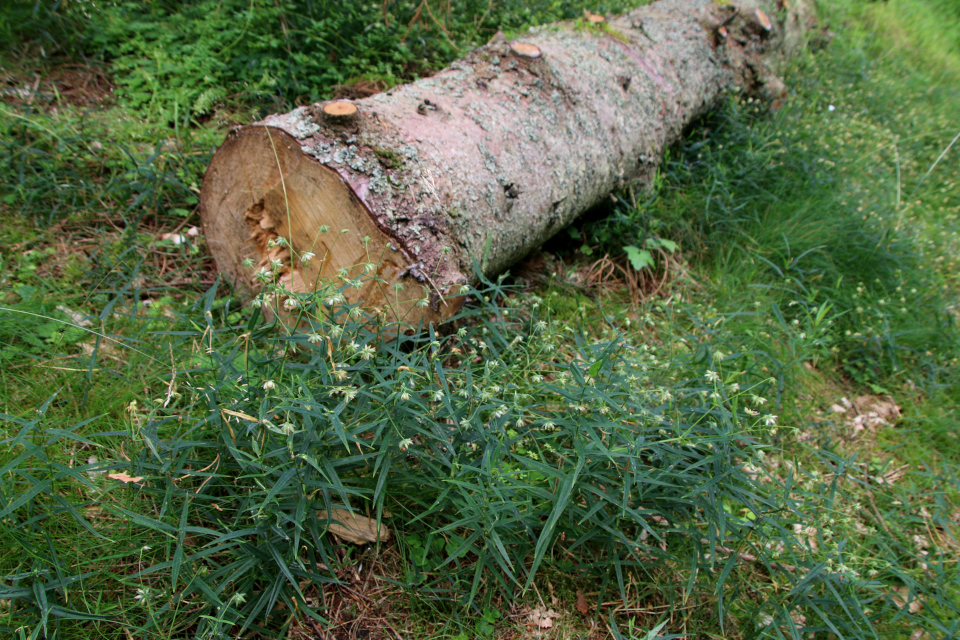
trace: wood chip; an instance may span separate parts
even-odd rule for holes
[[[533,44],[524,42],[515,42],[510,45],[512,51],[517,55],[524,57],[535,58],[539,58],[541,54],[540,48]]]
[[[772,22],[765,12],[761,8],[756,8],[755,15],[759,24],[767,31],[771,31],[773,27]]]

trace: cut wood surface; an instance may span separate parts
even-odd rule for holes
[[[665,150],[695,118],[719,104],[730,91],[745,91],[771,99],[782,99],[786,88],[776,76],[785,58],[803,46],[803,33],[812,18],[805,0],[781,0],[775,5],[757,0],[722,4],[709,0],[662,0],[624,15],[600,20],[584,19],[537,28],[510,43],[500,36],[435,75],[362,100],[311,105],[231,131],[209,166],[202,188],[201,213],[207,240],[220,269],[240,291],[256,292],[255,270],[278,260],[287,290],[303,292],[343,270],[357,279],[371,263],[383,281],[345,292],[348,300],[384,310],[391,321],[445,320],[459,307],[458,289],[475,278],[475,264],[489,275],[504,270],[628,181],[650,182]],[[282,235],[291,247],[273,246]],[[308,252],[317,256],[310,262],[299,259]],[[423,297],[430,301],[425,308],[414,304]],[[251,257],[255,267],[242,266]]]

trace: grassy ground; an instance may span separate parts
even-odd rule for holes
[[[958,479],[957,287],[960,102],[960,14],[950,0],[848,1],[821,7],[822,30],[787,78],[792,97],[778,113],[736,99],[698,124],[664,162],[653,193],[622,192],[610,210],[584,220],[503,279],[478,285],[464,314],[438,333],[385,338],[360,308],[334,312],[324,303],[350,283],[337,282],[299,301],[299,323],[285,327],[238,303],[218,281],[197,227],[197,184],[226,126],[304,99],[365,93],[437,67],[497,30],[577,15],[581,3],[390,3],[343,9],[314,4],[199,2],[181,9],[122,2],[94,14],[13,8],[0,29],[16,44],[4,57],[0,131],[1,279],[0,628],[14,638],[445,637],[951,638],[959,633]],[[350,545],[325,531],[345,504],[380,523],[379,544]],[[163,35],[175,27],[197,45],[181,51]],[[636,271],[629,265],[641,249],[654,263]],[[291,55],[313,46],[331,52],[330,58]]]

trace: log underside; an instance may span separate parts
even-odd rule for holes
[[[518,43],[498,41],[476,50],[438,75],[351,104],[340,102],[301,108],[231,132],[211,163],[201,191],[201,213],[208,242],[220,268],[241,291],[256,292],[255,270],[281,264],[281,280],[289,291],[311,291],[319,280],[368,278],[362,288],[345,290],[348,301],[387,311],[389,321],[445,320],[459,307],[458,288],[474,278],[474,264],[492,275],[530,252],[626,181],[650,181],[665,149],[693,119],[717,104],[729,89],[748,89],[771,100],[783,97],[783,86],[774,73],[784,57],[799,46],[806,23],[804,2],[797,0],[774,21],[752,0],[722,7],[711,0],[663,0],[605,23],[550,25]],[[369,281],[370,269],[375,269],[381,282]],[[291,247],[272,246],[282,236]],[[299,258],[308,252],[317,256],[306,263]],[[242,266],[247,257],[254,261],[254,269]]]

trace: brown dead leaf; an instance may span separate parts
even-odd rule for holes
[[[107,477],[114,480],[117,480],[124,483],[138,483],[143,480],[143,477],[133,477],[125,472],[118,473],[113,473],[107,474]]]
[[[816,527],[810,526],[804,526],[800,524],[794,524],[794,534],[801,542],[805,542],[812,552],[818,551],[818,533]]]
[[[577,590],[576,595],[577,599],[576,606],[577,611],[582,615],[585,616],[589,613],[590,608],[582,591]]]
[[[895,588],[895,592],[890,595],[898,608],[902,609],[907,606],[910,614],[914,614],[919,613],[922,609],[922,603],[915,595],[911,595],[909,587],[902,585]]]
[[[849,439],[856,439],[861,433],[865,432],[872,435],[881,427],[892,427],[900,420],[901,414],[900,408],[889,396],[885,397],[865,395],[856,398],[852,403],[845,398],[841,398],[841,403],[845,406],[854,410],[855,415],[848,419],[847,424],[853,429]]]
[[[886,424],[892,425],[899,421],[901,414],[901,409],[893,400],[890,396],[883,397],[879,396],[864,395],[856,398],[852,403],[861,414],[868,414],[872,413]]]
[[[336,520],[328,525],[328,530],[341,539],[352,544],[363,544],[388,541],[391,536],[391,530],[381,523],[378,529],[377,520],[352,513],[345,507],[333,506],[330,513],[330,520]],[[324,518],[327,514],[320,511],[320,517]]]
[[[560,614],[552,609],[545,610],[541,608],[536,608],[531,610],[528,617],[530,622],[535,629],[548,629],[553,627],[553,620],[560,617]]]

